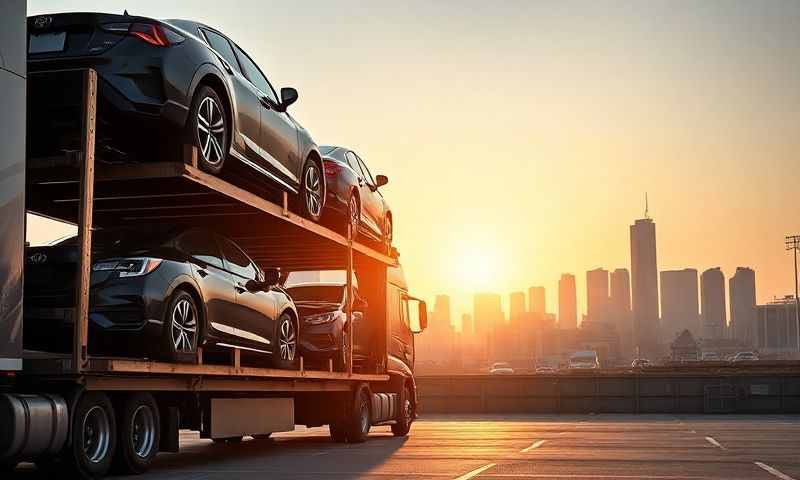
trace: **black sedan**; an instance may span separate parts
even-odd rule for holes
[[[381,242],[388,251],[392,244],[393,222],[392,213],[379,188],[388,183],[388,177],[381,175],[373,177],[364,161],[353,151],[345,147],[323,146],[319,148],[323,155],[327,189],[326,214],[326,222],[346,233],[349,224],[355,235],[361,234],[377,242]]]
[[[302,283],[289,286],[284,289],[292,298],[298,310],[302,324],[300,339],[300,353],[313,364],[332,359],[336,370],[343,371],[346,367],[347,324],[346,305],[346,285],[334,283]],[[368,351],[369,333],[365,319],[366,302],[354,287],[353,324],[355,344],[354,349],[354,362],[358,362],[366,358]]]
[[[276,269],[262,271],[232,240],[202,229],[154,225],[138,225],[97,231],[93,236],[89,321],[89,346],[92,353],[155,358],[172,362],[195,362],[198,345],[214,351],[234,347],[270,355],[273,367],[293,369],[298,365],[297,345],[299,328],[297,311],[290,297],[276,285],[280,276]],[[78,250],[75,236],[51,246],[28,248],[26,252],[24,308],[24,337],[27,348],[50,351],[68,351],[72,334],[72,314]]]
[[[319,221],[325,198],[325,187],[320,153],[310,135],[286,110],[299,98],[295,88],[282,88],[279,96],[262,71],[243,49],[216,29],[196,22],[183,20],[157,20],[145,17],[96,13],[65,13],[28,17],[28,70],[36,82],[36,72],[90,67],[97,70],[99,107],[97,140],[99,157],[116,161],[147,160],[165,152],[178,155],[184,143],[198,146],[198,166],[211,173],[219,173],[230,155],[281,188],[299,196],[305,215]],[[47,105],[53,115],[36,115],[52,124],[35,126],[34,131],[49,132],[30,145],[35,156],[75,147],[53,131],[71,122],[59,121],[57,114],[63,105]]]

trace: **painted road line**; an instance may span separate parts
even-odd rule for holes
[[[607,474],[541,474],[519,473],[511,474],[492,474],[491,477],[496,478],[525,478],[548,479],[606,479],[610,478],[632,480],[703,480],[708,477],[701,476],[649,475],[615,475],[611,476]]]
[[[727,448],[722,445],[716,440],[713,437],[707,436],[705,438],[708,442],[717,447],[723,450],[727,450]]]
[[[771,474],[778,478],[782,480],[795,480],[794,478],[781,472],[773,467],[764,463],[756,461],[754,464]]]
[[[497,463],[491,463],[475,469],[467,473],[456,478],[455,480],[467,480],[472,478],[495,466]]]
[[[545,440],[537,440],[529,446],[521,450],[520,453],[525,453],[530,451],[539,447],[547,441]]]

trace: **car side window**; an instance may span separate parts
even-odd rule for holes
[[[358,163],[358,160],[355,154],[351,151],[347,151],[345,155],[348,164],[359,176],[364,177],[363,173]]]
[[[210,45],[219,55],[223,57],[228,64],[235,70],[240,73],[242,73],[239,64],[229,41],[224,37],[212,31],[203,29],[203,32]]]
[[[184,234],[179,241],[179,247],[188,255],[202,262],[219,268],[223,268],[223,263],[219,248],[212,235],[199,231],[191,231]]]
[[[368,183],[373,186],[377,185],[376,184],[369,170],[366,165],[361,158],[356,155],[362,170],[364,172],[365,178]]]
[[[254,85],[271,100],[275,104],[279,103],[277,96],[269,82],[254,62],[249,57],[245,52],[235,45],[236,54],[241,64],[244,71],[244,74],[248,79]]]
[[[251,260],[241,249],[228,239],[221,238],[222,248],[225,259],[226,268],[233,273],[247,279],[257,279],[257,271]]]

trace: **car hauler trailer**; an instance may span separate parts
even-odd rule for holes
[[[21,372],[0,378],[0,464],[13,465],[23,460],[49,465],[65,463],[87,478],[106,475],[113,460],[122,471],[137,473],[146,470],[157,451],[178,451],[178,429],[192,429],[213,440],[237,441],[247,434],[260,439],[274,432],[292,430],[295,424],[314,426],[329,424],[335,441],[363,442],[371,425],[390,424],[396,435],[405,435],[416,412],[416,388],[413,375],[413,339],[408,302],[419,302],[419,330],[426,325],[426,305],[409,295],[397,258],[382,253],[303,218],[290,211],[285,193],[280,204],[224,179],[201,171],[196,165],[196,150],[186,147],[181,161],[130,164],[105,163],[101,155],[95,160],[95,137],[97,117],[97,77],[92,69],[38,73],[28,78],[29,139],[42,134],[39,109],[43,105],[62,114],[71,111],[80,113],[80,148],[57,156],[26,159],[26,212],[76,224],[79,255],[74,307],[52,312],[74,322],[72,349],[68,354],[24,350]],[[341,269],[347,272],[348,310],[352,314],[353,275],[358,275],[360,294],[368,300],[367,315],[372,329],[372,347],[366,361],[355,367],[350,354],[344,371],[306,369],[301,356],[299,370],[279,370],[246,363],[245,352],[231,348],[229,361],[210,363],[198,345],[196,362],[183,364],[93,355],[89,336],[90,276],[93,229],[146,222],[161,221],[184,224],[209,223],[242,246],[259,265],[292,271]],[[352,352],[352,322],[348,322],[348,352]]]

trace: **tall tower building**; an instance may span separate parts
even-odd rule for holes
[[[658,279],[655,224],[649,217],[646,210],[644,219],[638,219],[630,228],[632,302],[634,339],[636,345],[644,355],[651,356],[659,355],[661,349],[659,343],[659,320]]]
[[[703,324],[703,337],[709,339],[722,339],[726,337],[727,321],[725,295],[725,282],[723,274],[719,266],[705,271],[701,275],[701,312]]]
[[[609,298],[609,271],[600,268],[586,272],[587,298],[587,316],[589,321],[596,322],[608,322]]]
[[[630,281],[630,275],[628,270],[624,268],[618,268],[611,273],[610,280],[610,314],[612,322],[616,325],[621,336],[623,332],[631,330],[631,304]]]
[[[755,344],[755,326],[757,313],[756,304],[755,272],[751,269],[746,267],[737,267],[736,273],[729,281],[730,315],[731,315],[730,323],[731,337],[744,343],[751,346]]]
[[[513,322],[518,321],[522,314],[526,312],[526,307],[525,296],[524,292],[513,292],[510,294],[509,313],[509,319]]]
[[[700,338],[703,333],[700,322],[698,300],[698,286],[697,269],[686,269],[681,270],[663,271],[660,274],[661,286],[661,328],[665,342],[670,342],[685,329],[689,330],[694,338]]]
[[[529,306],[528,311],[538,314],[544,314],[546,311],[546,294],[544,286],[534,286],[529,288],[528,292],[529,300]]]
[[[474,296],[474,310],[473,315],[475,335],[484,336],[493,332],[495,328],[503,322],[503,315],[501,305],[501,295],[492,293],[476,293]]]
[[[559,310],[559,316],[558,320],[560,329],[577,329],[577,308],[576,285],[574,274],[562,274],[559,283],[559,296],[558,300]]]

